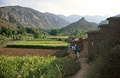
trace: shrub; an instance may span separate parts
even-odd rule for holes
[[[0,78],[59,78],[59,73],[57,68],[58,67],[61,73],[62,71],[63,64],[62,61],[61,61],[55,57],[47,57],[49,58],[41,57],[34,56],[34,57],[29,56],[25,57],[17,57],[13,56],[7,57],[8,56],[3,56],[1,57],[0,58]],[[57,67],[56,66],[57,64]]]
[[[120,61],[119,63],[120,59],[120,46],[118,46],[116,47],[110,51],[108,51],[110,52],[105,55],[101,57],[100,55],[99,58],[98,57],[89,71],[87,77],[88,78],[120,78],[120,73],[119,75],[120,71],[119,68],[120,70]]]
[[[0,40],[0,45],[4,43],[4,40]]]
[[[68,47],[64,46],[50,46],[38,45],[16,45],[12,44],[14,45],[10,44],[5,47],[12,48],[26,48],[39,49],[66,49]]]
[[[56,52],[56,53],[52,55],[55,56],[59,58],[65,57],[69,55],[69,54],[65,48],[65,51],[61,52],[62,51],[58,52]]]
[[[33,56],[35,57],[29,56],[24,57],[12,56],[1,56],[0,59],[0,78],[66,78],[70,75],[72,75],[76,73],[80,68],[80,64],[79,62],[72,59],[68,58],[61,59],[61,60],[55,57],[43,57]]]
[[[66,58],[62,59],[64,64],[63,69],[63,78],[71,78],[69,77],[75,74],[79,71],[81,67],[80,62],[75,60],[71,58]]]
[[[74,60],[78,59],[77,58],[76,54],[70,54],[68,57]]]
[[[110,39],[102,41],[100,45],[99,45],[95,51],[88,56],[88,61],[90,61],[90,62],[95,60],[98,56],[102,56],[102,55],[107,53],[108,52],[114,47],[115,47],[115,46],[120,44],[120,40],[118,39]]]
[[[119,71],[120,67],[120,61],[119,63],[120,59],[120,44],[119,40],[115,39],[114,39],[104,42],[99,46],[94,55],[94,59],[92,61],[93,63],[91,67],[88,72],[88,76],[87,74],[86,78],[120,78],[120,69]]]

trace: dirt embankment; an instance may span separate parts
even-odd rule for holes
[[[53,55],[60,52],[64,52],[64,50],[56,50],[42,49],[24,49],[20,48],[22,49],[16,48],[0,48],[0,57],[2,55],[15,56],[24,56],[28,55],[35,56],[44,56]]]

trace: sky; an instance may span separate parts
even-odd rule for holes
[[[61,14],[67,16],[74,14],[81,15],[92,15],[90,16],[99,15],[103,16],[105,15],[116,16],[114,15],[120,14],[120,0],[0,0],[0,7],[5,6],[12,6],[19,5],[24,7],[28,7],[32,8],[41,12],[48,12],[56,14]]]

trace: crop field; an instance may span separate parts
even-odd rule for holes
[[[68,36],[48,36],[48,38],[59,38],[64,39],[68,39]]]
[[[43,57],[33,56],[35,57],[29,56],[24,57],[14,56],[1,56],[0,59],[0,71],[3,71],[1,72],[0,73],[0,78],[59,78],[60,71],[61,73],[63,69],[63,62],[55,57]]]
[[[14,48],[32,48],[45,49],[63,49],[67,47],[68,45],[68,43],[66,42],[53,40],[51,39],[34,39],[36,40],[24,41],[20,41],[13,44],[8,44],[7,47]]]

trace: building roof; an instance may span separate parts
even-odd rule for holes
[[[117,21],[115,20],[120,21],[120,17],[109,17],[111,18],[107,18],[107,20],[114,20]]]
[[[80,37],[80,39],[87,39],[89,37]]]
[[[97,27],[108,27],[110,25],[108,24],[102,24]]]
[[[93,34],[100,33],[100,30],[96,30],[98,31],[88,31],[87,34]]]

